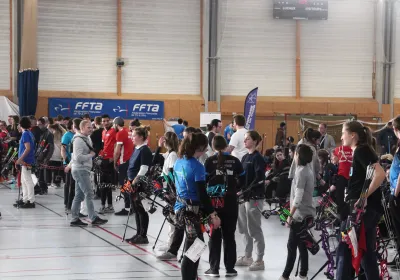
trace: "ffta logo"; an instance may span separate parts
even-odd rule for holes
[[[87,109],[88,110],[94,110],[98,111],[102,110],[103,105],[102,103],[94,102],[77,102],[76,107],[75,105],[75,110],[78,110],[79,108],[83,110]]]
[[[159,110],[159,105],[155,104],[136,104],[133,106],[133,110],[134,112],[137,111],[142,112],[144,110],[146,112],[152,112],[157,113]]]

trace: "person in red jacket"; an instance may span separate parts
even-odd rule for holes
[[[129,136],[129,132],[124,126],[124,120],[120,117],[116,117],[113,121],[115,131],[117,131],[116,136],[116,145],[114,151],[114,169],[118,171],[118,180],[120,187],[124,185],[125,180],[127,177],[127,172],[129,164],[129,161],[134,150],[134,145],[131,138]],[[128,215],[133,213],[132,212],[129,198],[126,194],[124,197],[125,207],[120,211],[115,213],[115,215],[120,216]]]
[[[340,146],[335,148],[332,153],[333,157],[337,158],[336,161],[338,161],[338,171],[335,185],[331,186],[330,190],[335,192],[336,202],[338,206],[338,212],[340,215],[342,220],[345,220],[347,217],[343,211],[344,198],[345,194],[345,190],[348,185],[348,181],[350,177],[350,172],[353,160],[353,153],[352,149],[348,146]]]
[[[102,190],[101,191],[101,207],[98,214],[110,213],[114,213],[114,210],[112,202],[112,190],[111,186],[115,183],[114,160],[114,147],[116,143],[116,132],[112,125],[109,115],[106,114],[102,116],[102,122],[104,129],[102,133],[102,137],[103,147],[99,154],[102,158],[101,169],[102,169],[102,173],[100,185]],[[105,207],[106,198],[107,199],[108,207]]]
[[[1,151],[3,151],[3,153],[7,153],[8,147],[8,143],[5,142],[6,139],[7,141],[8,133],[8,132],[6,128],[7,126],[5,121],[0,121],[0,143],[2,146],[0,150]]]

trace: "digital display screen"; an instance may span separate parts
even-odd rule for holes
[[[328,20],[328,0],[274,0],[273,15],[274,19],[283,19],[306,20]]]

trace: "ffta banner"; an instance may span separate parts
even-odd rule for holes
[[[255,126],[256,110],[256,106],[258,91],[258,87],[249,92],[246,98],[244,106],[244,114],[246,121],[245,128],[249,130],[254,130]]]
[[[74,118],[81,117],[85,114],[90,114],[91,117],[100,116],[107,113],[111,118],[120,117],[128,119],[133,119],[137,118],[141,120],[162,120],[164,117],[164,101],[133,100],[122,100],[100,99],[90,99],[68,98],[49,98],[49,117],[56,117],[57,115],[68,116]]]

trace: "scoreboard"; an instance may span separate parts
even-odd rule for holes
[[[273,13],[273,17],[276,19],[282,19],[305,20],[328,20],[328,0],[274,0]]]

